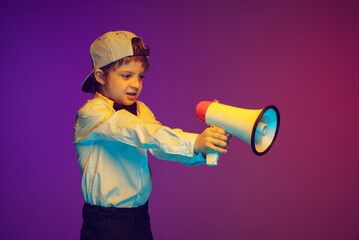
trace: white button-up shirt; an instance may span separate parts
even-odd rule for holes
[[[86,202],[93,205],[99,205],[105,207],[135,207],[145,204],[149,197],[152,187],[152,178],[148,163],[147,150],[149,150],[156,158],[175,161],[188,165],[206,164],[202,154],[194,155],[194,144],[198,134],[186,133],[179,129],[171,129],[160,124],[149,109],[144,103],[137,101],[137,117],[125,110],[115,111],[113,107],[114,102],[98,93],[93,98],[85,103],[78,112],[74,128],[74,144],[77,152],[78,162],[82,175],[82,193]]]

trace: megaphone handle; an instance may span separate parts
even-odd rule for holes
[[[218,160],[220,153],[213,151],[211,151],[206,154],[206,164],[210,166],[216,166],[218,162]]]

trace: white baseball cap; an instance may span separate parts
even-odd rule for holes
[[[147,45],[143,43],[141,39],[134,34],[130,32],[126,31],[114,31],[106,33],[94,41],[90,48],[90,53],[93,67],[93,71],[89,74],[82,84],[82,92],[92,92],[92,86],[94,79],[94,70],[103,67],[120,59],[131,56],[149,56],[149,49]],[[138,49],[133,47],[134,41],[140,41],[143,48]]]

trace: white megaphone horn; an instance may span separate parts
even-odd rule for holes
[[[272,146],[277,136],[280,123],[280,117],[278,108],[273,105],[269,105],[263,109],[258,110],[244,109],[221,104],[216,100],[214,101],[203,101],[198,104],[196,108],[196,117],[201,121],[209,125],[214,125],[222,128],[229,133],[243,140],[249,144],[256,155],[261,156],[268,152]],[[220,153],[212,151],[212,152],[207,153],[206,159],[207,165],[217,165],[219,154]]]

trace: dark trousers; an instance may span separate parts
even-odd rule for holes
[[[150,223],[150,219],[148,211],[148,203],[142,206],[134,208],[119,208],[95,206],[85,203],[83,210],[83,223],[81,231],[81,240],[120,240],[153,240]]]

